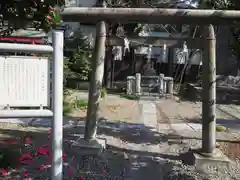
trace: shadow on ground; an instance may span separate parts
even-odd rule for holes
[[[153,128],[146,126],[142,123],[141,124],[137,123],[129,123],[123,122],[116,120],[107,121],[107,120],[103,118],[99,118],[101,119],[99,123],[98,124],[98,135],[102,135],[111,136],[121,140],[129,143],[140,144],[149,144],[156,145],[160,143],[163,143],[168,142],[169,136],[170,136],[174,136],[175,135],[168,132],[169,135],[168,137],[165,133],[161,133],[154,131],[153,132]],[[66,128],[69,134],[83,134],[84,132],[84,127],[85,125],[84,118],[83,118],[78,121],[73,121],[69,124],[72,124]]]
[[[188,171],[183,171],[180,163],[182,159],[190,156],[184,155],[174,155],[130,150],[116,146],[108,146],[105,152],[99,157],[93,157],[87,158],[85,166],[82,166],[84,159],[72,153],[69,141],[78,138],[73,134],[83,134],[85,128],[80,126],[76,127],[72,126],[64,129],[64,137],[63,148],[67,155],[66,166],[64,166],[64,179],[70,179],[69,175],[71,170],[74,177],[79,179],[79,177],[84,176],[84,179],[96,179],[100,180],[117,179],[146,180],[144,179],[160,180],[158,179],[166,180],[173,179],[180,180],[195,179]],[[124,141],[139,144],[144,143],[153,145],[151,144],[167,143],[171,139],[177,138],[177,136],[168,134],[169,135],[153,132],[150,128],[140,124],[115,123],[101,122],[98,132],[99,135],[103,135],[112,136],[120,139]],[[35,149],[24,149],[22,153],[27,153],[30,151],[34,151],[40,147],[43,147],[51,152],[51,140],[48,139],[48,128],[36,128],[32,127],[14,128],[9,127],[9,128],[0,129],[0,146],[10,150],[17,149],[24,146],[26,138],[30,138]],[[43,171],[38,170],[40,165],[50,163],[47,155],[40,158],[33,158],[36,162],[25,165],[17,166],[17,163],[13,164],[8,164],[7,167],[0,167],[5,168],[10,172],[12,169],[16,169],[17,171],[11,173],[7,179],[12,179],[23,176],[23,171],[22,167],[24,167],[31,177],[35,177],[32,179],[38,179],[40,178],[49,179],[50,175],[50,169],[46,169]],[[178,140],[171,143],[182,144],[182,140]]]
[[[220,125],[233,130],[240,130],[240,120],[237,118],[227,119],[221,118],[217,118],[216,121],[217,125]],[[201,124],[201,119],[199,118],[194,118],[192,119],[186,119],[186,121],[190,123]]]

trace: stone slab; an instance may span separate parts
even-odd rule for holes
[[[221,152],[222,151],[216,148],[214,154],[211,156],[206,156],[200,153],[202,152],[198,151],[197,151],[193,153],[194,163],[196,167],[197,170],[203,170],[207,168],[208,169],[212,166],[221,164],[223,166],[227,167],[232,163],[230,159]]]
[[[89,142],[88,142],[81,137],[76,140],[77,141],[72,142],[71,147],[71,149],[77,153],[79,155],[96,155],[102,153],[106,148],[107,143],[105,138],[101,138],[99,137]]]
[[[177,132],[181,134],[181,132],[188,131],[195,131],[186,123],[180,123],[178,124],[171,124],[171,128]]]
[[[7,123],[18,124],[22,124],[26,125],[32,122],[33,120],[33,118],[13,118],[9,119],[0,119],[0,123]]]
[[[202,124],[198,123],[188,123],[189,126],[196,131],[201,131],[202,129]]]
[[[158,124],[158,128],[159,132],[166,131],[170,131],[171,129],[169,124]]]

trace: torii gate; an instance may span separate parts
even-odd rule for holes
[[[135,22],[150,24],[185,24],[206,25],[204,29],[204,45],[203,78],[202,113],[202,153],[209,156],[214,156],[216,140],[215,133],[216,129],[216,81],[215,83],[216,75],[216,40],[213,25],[227,25],[240,20],[240,11],[213,10],[187,9],[172,9],[150,8],[66,8],[62,13],[63,20],[71,22],[71,21],[85,23],[98,23],[97,30],[97,34],[93,59],[94,64],[93,75],[94,79],[91,80],[96,82],[90,87],[89,98],[90,103],[89,107],[89,111],[96,110],[100,94],[98,88],[102,80],[97,77],[95,72],[101,74],[103,70],[97,63],[104,63],[106,32],[105,22],[137,23]],[[93,122],[87,122],[91,126],[88,130],[86,139],[94,137],[96,131],[94,126],[96,123],[92,121],[97,116],[91,115],[86,119]]]

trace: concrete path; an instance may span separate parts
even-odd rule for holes
[[[167,99],[160,101],[156,102],[157,112],[158,110],[158,123],[161,130],[161,126],[165,126],[165,124],[169,124],[172,131],[179,135],[183,137],[190,137],[201,138],[202,133],[201,114],[201,103],[183,102],[177,102],[171,99]],[[216,110],[217,118],[217,125],[223,125],[229,128],[229,132],[216,132],[217,139],[226,140],[240,140],[240,130],[239,125],[240,121],[236,117],[237,112],[231,106],[221,105],[217,105],[217,112]],[[220,106],[223,110],[219,109]],[[240,113],[237,115],[240,116]]]

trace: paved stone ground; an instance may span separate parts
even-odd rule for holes
[[[189,136],[201,138],[201,132],[202,128],[201,121],[201,103],[197,103],[185,101],[178,102],[173,99],[164,99],[156,103],[158,120],[160,124],[164,124],[168,123],[174,131],[183,136]],[[217,124],[222,125],[228,128],[228,132],[217,132],[217,138],[225,140],[235,140],[239,139],[240,135],[240,121],[239,116],[240,118],[239,107],[235,105],[217,105],[216,113],[217,117]]]

